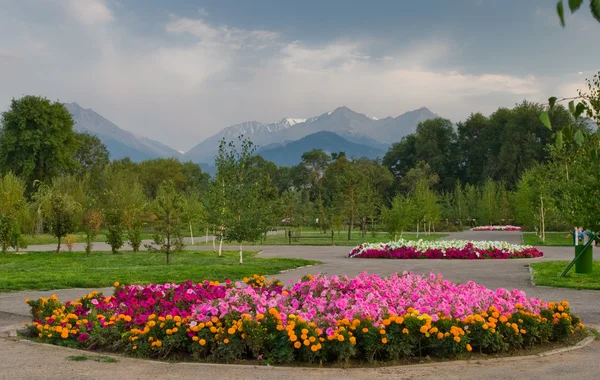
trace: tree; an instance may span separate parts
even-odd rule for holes
[[[107,230],[106,242],[111,246],[111,250],[114,255],[124,245],[123,232],[125,225],[125,213],[129,206],[127,202],[131,188],[136,186],[134,178],[129,177],[127,172],[118,172],[113,168],[107,171],[108,182],[103,194],[101,196],[102,210],[104,217],[104,224]]]
[[[104,167],[109,164],[109,153],[107,148],[97,136],[86,133],[76,133],[76,137],[78,145],[78,149],[75,153],[75,159],[78,165],[78,175],[82,176],[88,173],[95,175],[99,175]]]
[[[242,243],[246,241],[255,242],[261,234],[260,194],[261,176],[252,163],[254,148],[250,141],[240,137],[237,145],[231,142],[227,144],[222,140],[216,161],[217,173],[216,177],[217,185],[222,185],[221,194],[223,201],[222,218],[223,224],[222,233],[225,240],[239,243],[239,263],[243,264],[243,248]]]
[[[325,208],[323,203],[322,188],[322,179],[328,166],[331,161],[331,156],[320,149],[313,149],[312,151],[306,152],[302,155],[302,161],[301,163],[310,174],[310,198],[316,205],[318,209],[318,223],[322,231],[325,232],[327,220],[325,213]]]
[[[27,210],[27,205],[24,194],[25,192],[25,187],[23,182],[11,173],[9,173],[0,178],[0,247],[4,255],[8,248],[12,246],[17,250],[25,244],[21,236],[21,225],[23,220],[26,216]]]
[[[194,245],[194,227],[206,221],[207,215],[206,211],[203,205],[195,194],[190,194],[184,197],[184,221],[189,228],[191,244]]]
[[[48,199],[47,218],[48,224],[53,234],[58,240],[56,252],[60,252],[61,244],[61,239],[67,235],[76,231],[78,224],[78,217],[81,207],[69,194],[61,193],[56,191],[52,191]]]
[[[153,210],[156,217],[156,229],[159,233],[155,236],[155,244],[159,245],[160,249],[166,256],[166,264],[170,264],[170,255],[174,252],[181,250],[181,231],[185,226],[185,206],[183,196],[177,192],[173,181],[165,181],[159,186]]]
[[[1,121],[2,127],[0,134],[0,170],[4,174],[11,172],[25,181],[27,195],[31,195],[35,180],[50,184],[51,179],[60,174],[71,172],[77,164],[73,157],[78,148],[77,138],[73,128],[73,121],[71,115],[60,102],[51,102],[45,98],[33,96],[26,96],[20,99],[13,99],[9,110],[3,113]]]
[[[139,182],[133,180],[129,186],[129,190],[123,194],[123,203],[124,207],[123,212],[123,222],[127,230],[128,243],[130,244],[134,252],[138,252],[142,242],[142,234],[143,218],[145,214],[147,205],[147,199]]]
[[[359,190],[363,179],[358,171],[356,166],[343,155],[334,162],[328,166],[325,176],[325,181],[327,182],[331,192],[330,198],[333,205],[344,215],[348,225],[348,240],[351,240],[351,233],[357,216],[359,201]]]
[[[411,218],[413,213],[411,209],[411,204],[408,198],[399,194],[394,197],[390,208],[382,207],[382,218],[386,230],[393,238],[396,242],[398,233],[402,236],[403,232],[411,223]]]

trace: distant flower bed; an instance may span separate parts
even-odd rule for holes
[[[521,231],[521,227],[517,226],[507,225],[490,225],[488,226],[480,226],[474,227],[469,230],[473,231]]]
[[[30,328],[43,342],[80,348],[115,351],[146,358],[179,359],[190,357],[200,360],[227,362],[238,360],[264,360],[270,363],[319,362],[344,362],[350,360],[395,360],[415,356],[451,357],[474,350],[485,352],[499,352],[549,341],[564,340],[584,325],[571,313],[567,302],[549,303],[529,297],[521,290],[489,289],[472,282],[456,284],[443,279],[441,275],[418,276],[407,272],[386,278],[365,274],[352,278],[342,277],[308,276],[287,288],[258,276],[244,282],[220,284],[213,282],[134,286],[117,285],[113,297],[94,292],[76,301],[63,303],[55,297],[28,302],[32,309],[33,324]]]
[[[543,253],[533,246],[523,245],[516,245],[505,242],[485,241],[466,241],[462,240],[440,241],[409,241],[401,239],[399,241],[384,243],[370,243],[362,244],[356,247],[350,252],[349,257],[354,258],[377,258],[400,259],[498,259],[529,258],[542,257]]]

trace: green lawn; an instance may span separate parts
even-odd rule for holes
[[[165,265],[165,254],[144,252],[114,254],[103,252],[92,253],[89,257],[80,252],[64,253],[45,253],[8,254],[4,257],[0,255],[0,291],[13,291],[31,289],[45,290],[80,287],[91,288],[112,286],[115,281],[128,284],[140,284],[174,282],[182,282],[187,280],[202,281],[206,279],[222,281],[227,279],[238,280],[254,274],[264,275],[275,274],[283,270],[316,263],[312,261],[280,258],[266,259],[255,257],[257,252],[245,252],[244,265],[239,265],[239,252],[224,252],[222,258],[212,252],[184,251],[171,255],[171,264]]]
[[[347,232],[342,232],[338,235],[336,231],[333,241],[335,246],[356,246],[366,242],[370,243],[387,242],[394,239],[386,233],[379,233],[375,236],[369,233],[363,238],[360,232],[353,232],[349,241],[347,237]],[[324,234],[312,232],[302,232],[300,240],[292,239],[292,245],[300,245],[323,246],[332,245],[331,232]],[[288,235],[282,233],[275,235],[269,235],[266,240],[260,241],[253,243],[243,243],[246,245],[290,245]],[[420,233],[418,239],[414,232],[409,234],[404,234],[403,238],[407,240],[416,240],[420,239],[427,240],[434,240],[448,235],[445,234],[434,234],[428,235]],[[198,239],[201,245],[206,245],[203,239]],[[207,244],[212,245],[212,241]]]
[[[548,261],[546,262],[534,263],[530,264],[533,270],[533,278],[536,285],[568,288],[600,290],[600,262],[596,261],[593,262],[593,271],[589,274],[576,274],[574,266],[563,279],[559,277],[562,272],[568,265],[569,261]]]
[[[538,246],[573,246],[573,241],[572,234],[569,232],[547,232],[545,241],[543,241],[534,233],[523,233],[524,244]]]

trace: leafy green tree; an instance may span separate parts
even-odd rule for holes
[[[184,197],[184,208],[185,212],[184,217],[184,222],[189,228],[191,244],[194,245],[194,226],[204,225],[204,221],[205,223],[207,218],[207,213],[205,207],[195,194],[189,194]]]
[[[340,156],[333,163],[329,165],[326,171],[325,180],[330,187],[332,204],[339,210],[340,210],[345,217],[348,227],[348,240],[351,240],[351,233],[358,214],[359,209],[360,191],[362,179],[356,165],[344,156]]]
[[[155,243],[166,256],[166,264],[170,264],[170,255],[174,252],[181,250],[182,246],[181,241],[181,232],[185,225],[185,205],[183,196],[176,190],[175,184],[171,181],[165,181],[159,186],[154,206],[154,213],[156,217],[156,229],[159,233],[155,236]]]
[[[101,197],[102,210],[104,217],[104,225],[107,230],[106,241],[111,247],[112,254],[116,254],[124,244],[125,213],[128,208],[127,200],[133,183],[135,183],[135,178],[128,177],[127,172],[118,172],[111,168],[108,172],[109,180],[105,189]]]
[[[141,185],[136,181],[132,181],[129,186],[129,191],[123,193],[123,222],[126,228],[128,241],[134,252],[138,252],[142,243],[142,235],[143,219],[145,215],[148,202]]]
[[[77,138],[73,128],[73,121],[71,115],[60,102],[52,102],[45,98],[33,96],[26,96],[11,101],[10,109],[2,114],[0,137],[0,171],[4,174],[11,172],[25,181],[27,195],[31,195],[35,180],[47,183],[53,178],[62,173],[73,171],[77,164],[73,157],[78,148]]]
[[[24,195],[25,191],[24,182],[11,173],[9,173],[0,178],[0,246],[4,255],[8,248],[12,246],[17,250],[21,247],[26,246],[21,236],[21,225],[27,214],[27,203]]]
[[[225,240],[238,243],[240,263],[243,264],[243,241],[255,242],[260,236],[261,232],[260,196],[261,192],[260,174],[252,163],[252,158],[254,150],[252,143],[248,140],[241,138],[238,144],[228,143],[222,141],[216,161],[217,172],[216,181],[222,182],[224,203],[223,214],[223,236]]]
[[[107,148],[97,136],[86,133],[76,133],[76,137],[78,145],[78,149],[75,153],[75,159],[78,164],[77,172],[81,176],[88,174],[98,176],[104,167],[109,164],[109,153]]]
[[[68,194],[62,193],[56,191],[52,191],[48,198],[47,219],[48,224],[51,231],[58,240],[56,252],[60,252],[61,246],[61,239],[67,235],[76,232],[78,225],[78,216],[82,206],[76,202],[73,197]]]
[[[411,219],[413,212],[410,201],[408,198],[398,194],[393,200],[390,208],[382,207],[382,218],[386,231],[392,236],[395,241],[396,239],[399,232],[402,238],[403,231],[409,227],[411,223]]]

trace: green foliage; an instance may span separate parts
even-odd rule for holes
[[[394,197],[391,208],[384,207],[381,211],[382,217],[386,232],[387,232],[392,236],[395,241],[399,232],[401,237],[403,232],[403,231],[409,227],[412,223],[413,215],[415,211],[411,203],[409,198],[405,197],[399,194]]]
[[[0,174],[13,173],[24,181],[29,195],[33,192],[34,181],[50,182],[53,178],[62,173],[69,172],[75,168],[77,164],[73,158],[78,146],[76,135],[73,131],[73,121],[70,114],[60,102],[52,102],[45,98],[33,96],[26,96],[19,99],[12,99],[9,110],[2,114],[0,140]]]
[[[99,175],[104,167],[109,164],[109,153],[107,148],[97,136],[86,133],[76,133],[76,137],[78,145],[78,149],[75,153],[75,159],[78,164],[77,173],[81,176],[88,174]]]
[[[78,224],[78,214],[80,211],[81,206],[69,194],[61,193],[53,190],[48,199],[47,220],[49,227],[54,236],[58,239],[57,252],[59,252],[61,247],[61,239],[67,235],[76,231]]]
[[[164,182],[159,186],[156,199],[153,205],[153,211],[156,218],[156,223],[155,227],[158,233],[155,239],[154,243],[159,246],[159,250],[165,254],[166,258],[166,264],[170,264],[170,255],[174,252],[181,250],[182,247],[180,231],[185,227],[185,205],[183,197],[176,189],[174,182],[169,180]]]

